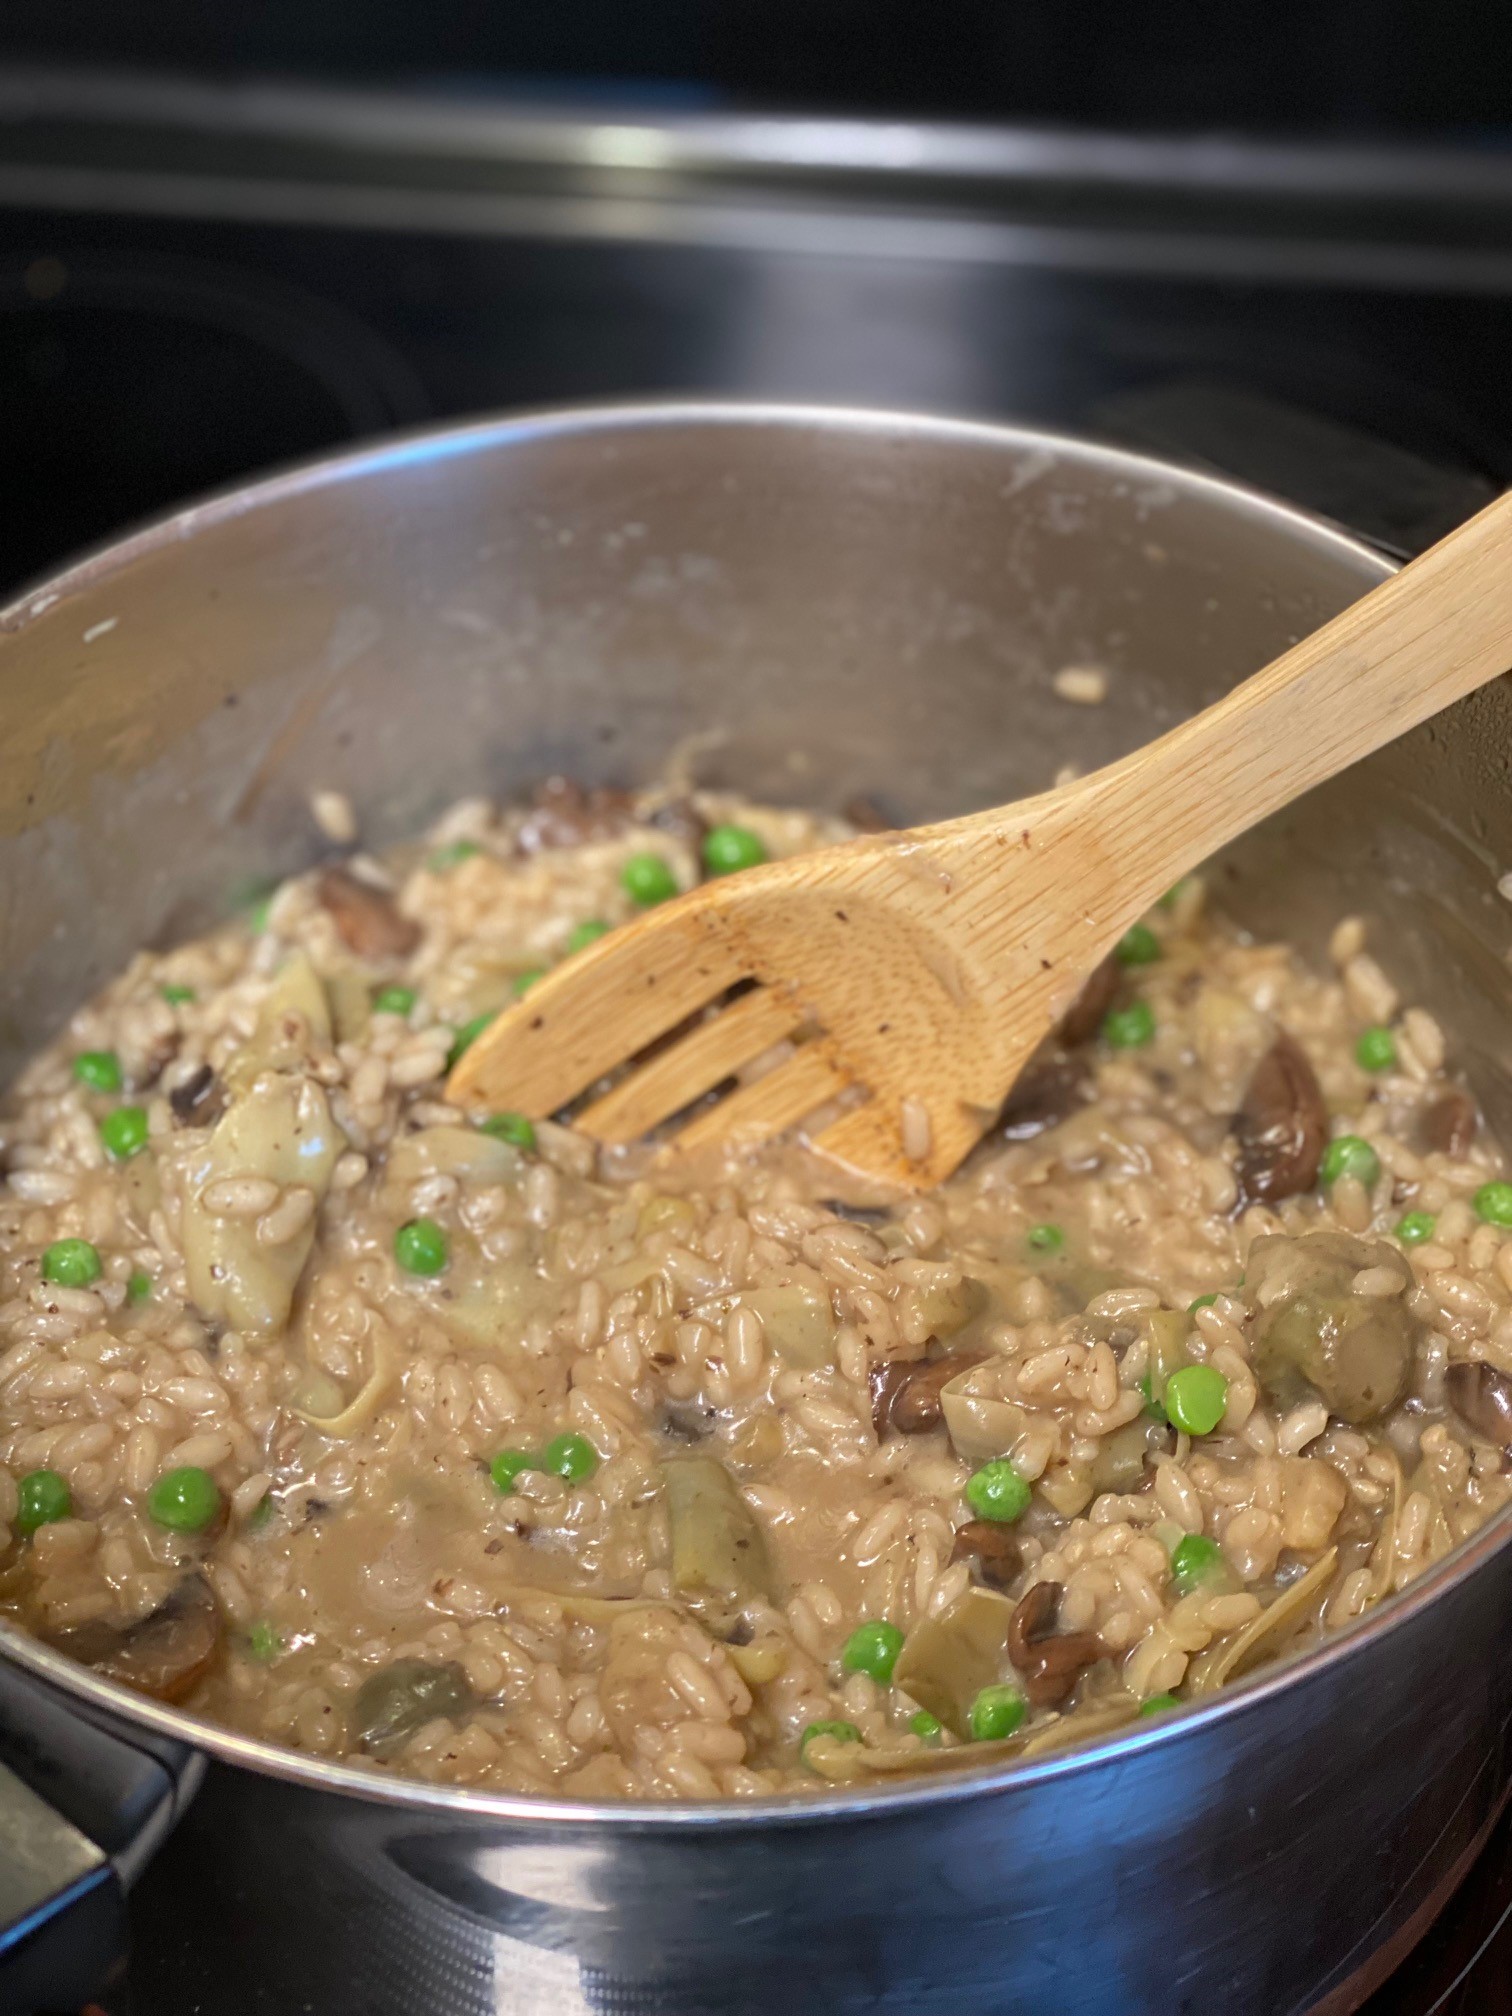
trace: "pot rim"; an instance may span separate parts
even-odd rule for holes
[[[897,1782],[884,1789],[775,1794],[754,1802],[597,1801],[439,1785],[307,1755],[137,1695],[0,1619],[0,1654],[106,1717],[174,1738],[227,1763],[302,1786],[455,1820],[482,1819],[556,1827],[691,1832],[857,1821],[1079,1777],[1118,1753],[1179,1742],[1185,1732],[1255,1712],[1276,1693],[1363,1653],[1365,1648],[1471,1577],[1512,1538],[1511,1506],[1494,1516],[1408,1587],[1323,1641],[1178,1714],[1138,1724],[1067,1753]],[[211,494],[100,546],[21,592],[0,611],[0,637],[25,630],[71,598],[94,591],[133,564],[221,523],[336,484],[424,461],[438,461],[515,443],[686,427],[752,427],[935,442],[1047,456],[1050,471],[1069,465],[1177,489],[1287,532],[1382,579],[1394,564],[1342,527],[1229,478],[1086,438],[1034,427],[881,408],[783,401],[666,399],[555,406],[406,431],[373,445],[336,451]]]

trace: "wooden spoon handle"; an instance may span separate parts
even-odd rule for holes
[[[1093,820],[1117,870],[1119,890],[1139,909],[1231,838],[1512,667],[1512,495],[1510,491],[1208,709],[1128,758],[1085,781],[1079,817]]]

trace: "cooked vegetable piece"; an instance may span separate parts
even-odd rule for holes
[[[390,983],[376,990],[372,999],[372,1008],[374,1012],[394,1015],[406,1019],[414,1008],[417,997],[414,988]]]
[[[1394,1234],[1400,1243],[1410,1246],[1424,1243],[1432,1239],[1436,1228],[1436,1220],[1433,1215],[1419,1211],[1405,1213],[1394,1228]]]
[[[1424,1111],[1419,1126],[1419,1135],[1425,1151],[1443,1153],[1456,1160],[1463,1160],[1474,1143],[1479,1126],[1479,1114],[1474,1100],[1464,1089],[1454,1088],[1441,1096]]]
[[[1172,1374],[1166,1384],[1162,1402],[1173,1426],[1190,1435],[1207,1435],[1221,1423],[1227,1402],[1228,1381],[1213,1366],[1201,1363],[1182,1367]]]
[[[1179,1595],[1184,1596],[1205,1585],[1234,1584],[1235,1579],[1217,1542],[1204,1534],[1188,1534],[1178,1542],[1171,1555],[1172,1582]]]
[[[957,1528],[948,1564],[966,1560],[975,1564],[977,1579],[995,1588],[1005,1589],[1014,1581],[1022,1567],[1022,1549],[1009,1528],[1000,1522],[972,1518]]]
[[[421,1278],[433,1277],[443,1271],[448,1263],[450,1252],[449,1241],[443,1228],[430,1219],[421,1218],[408,1221],[395,1232],[394,1251],[399,1265],[407,1272]]]
[[[198,1532],[210,1527],[224,1516],[224,1501],[214,1480],[207,1471],[196,1466],[181,1466],[165,1472],[152,1486],[147,1497],[147,1509],[152,1519],[161,1526],[182,1533]]]
[[[714,827],[704,837],[701,850],[704,867],[710,875],[719,876],[761,865],[768,858],[766,849],[759,836],[748,828],[737,825],[729,824]]]
[[[1000,1740],[1013,1734],[1024,1721],[1027,1709],[1023,1696],[1014,1688],[1005,1684],[993,1684],[982,1689],[972,1702],[968,1716],[968,1725],[972,1739],[978,1741]]]
[[[1262,1660],[1286,1650],[1285,1641],[1299,1632],[1321,1599],[1337,1565],[1337,1548],[1330,1548],[1309,1570],[1277,1595],[1264,1611],[1238,1632],[1216,1642],[1194,1658],[1188,1669],[1186,1683],[1193,1697],[1207,1694]]]
[[[534,1452],[516,1449],[507,1449],[495,1454],[489,1465],[490,1477],[497,1491],[502,1495],[508,1495],[513,1491],[516,1479],[524,1472],[539,1467],[539,1460]]]
[[[1152,1462],[1172,1444],[1169,1429],[1146,1414],[1103,1437],[1089,1470],[1093,1492],[1129,1493],[1141,1489]]]
[[[72,1288],[87,1287],[101,1277],[102,1265],[98,1251],[91,1243],[79,1238],[65,1238],[53,1242],[44,1251],[40,1262],[43,1281]]]
[[[1355,1059],[1360,1068],[1372,1073],[1394,1069],[1398,1060],[1396,1041],[1390,1029],[1383,1026],[1374,1026],[1362,1032],[1355,1044]]]
[[[1445,1377],[1445,1389],[1449,1402],[1474,1434],[1504,1449],[1512,1449],[1512,1378],[1486,1362],[1457,1362],[1448,1367]]]
[[[1326,1188],[1344,1177],[1352,1178],[1369,1190],[1380,1177],[1380,1159],[1374,1147],[1360,1136],[1345,1133],[1331,1140],[1324,1151],[1319,1170],[1319,1179]]]
[[[1481,1186],[1475,1193],[1473,1201],[1476,1213],[1485,1223],[1503,1228],[1512,1227],[1512,1182],[1492,1181]]]
[[[1028,1700],[1036,1706],[1058,1706],[1070,1695],[1084,1671],[1107,1655],[1099,1635],[1088,1631],[1057,1633],[1055,1626],[1064,1589],[1061,1584],[1047,1580],[1031,1587],[1014,1609],[1009,1627],[1008,1654],[1023,1683]]]
[[[817,1271],[794,1263],[779,1281],[740,1293],[737,1304],[750,1309],[760,1318],[767,1343],[779,1357],[799,1370],[814,1370],[833,1363],[837,1327],[828,1290]]]
[[[398,1659],[368,1677],[356,1693],[350,1715],[351,1737],[373,1756],[383,1758],[399,1748],[412,1732],[438,1717],[461,1718],[476,1701],[462,1664],[454,1661],[434,1663],[411,1657]]]
[[[1243,1197],[1248,1202],[1273,1203],[1308,1191],[1315,1183],[1327,1135],[1327,1110],[1317,1077],[1299,1043],[1283,1032],[1254,1069],[1232,1127],[1238,1144],[1238,1175]]]
[[[222,1322],[244,1334],[263,1337],[286,1326],[296,1286],[316,1236],[314,1213],[300,1230],[276,1244],[259,1241],[254,1219],[213,1216],[202,1201],[206,1187],[220,1177],[257,1175],[283,1187],[299,1185],[312,1191],[317,1207],[327,1194],[332,1170],[346,1144],[321,1087],[311,1079],[268,1070],[257,1078],[228,1108],[191,1173],[184,1200],[182,1236],[190,1296],[206,1320]]]
[[[327,991],[306,953],[296,950],[279,967],[260,1006],[251,1039],[234,1052],[223,1067],[226,1084],[233,1095],[244,1093],[261,1073],[270,1070],[300,1072],[306,1068],[313,1053],[330,1049],[334,1034]]]
[[[1030,1503],[1031,1487],[1009,1460],[998,1458],[990,1461],[979,1468],[967,1481],[964,1494],[974,1513],[985,1520],[1011,1522],[1021,1517]]]
[[[44,1468],[30,1471],[20,1479],[18,1486],[18,1507],[14,1522],[17,1530],[24,1536],[32,1534],[44,1525],[70,1518],[73,1511],[72,1495],[66,1479],[54,1470]]]
[[[755,1598],[771,1599],[774,1593],[772,1570],[762,1530],[723,1464],[711,1457],[690,1456],[671,1459],[660,1465],[671,1529],[671,1576],[673,1589],[691,1608],[716,1620],[732,1617]]]
[[[892,1432],[909,1435],[923,1433],[937,1427],[943,1418],[942,1396],[945,1386],[985,1358],[984,1351],[960,1350],[931,1359],[895,1360],[873,1366],[870,1375],[874,1420],[880,1438]]]
[[[73,1074],[76,1080],[92,1091],[103,1093],[120,1091],[123,1081],[120,1059],[115,1051],[82,1051],[73,1060]]]
[[[224,1635],[219,1613],[204,1582],[197,1575],[187,1579],[156,1611],[130,1626],[116,1627],[101,1620],[52,1635],[50,1643],[104,1675],[146,1696],[169,1704],[182,1702],[213,1667]]]
[[[1404,1300],[1413,1280],[1407,1263],[1397,1247],[1331,1229],[1298,1236],[1266,1235],[1252,1242],[1246,1273],[1246,1295],[1255,1311],[1252,1363],[1269,1397],[1286,1409],[1315,1392],[1332,1412],[1355,1427],[1379,1417],[1405,1392],[1422,1326]],[[1353,1279],[1366,1270],[1393,1274],[1399,1285],[1395,1293],[1354,1294]]]
[[[1116,958],[1124,966],[1139,966],[1157,962],[1161,956],[1161,944],[1154,931],[1145,923],[1139,922],[1129,928],[1116,946]]]
[[[541,1451],[540,1468],[557,1476],[569,1483],[583,1482],[592,1477],[598,1467],[599,1457],[592,1444],[579,1433],[565,1432],[550,1440]]]
[[[528,1117],[518,1112],[505,1112],[493,1116],[482,1123],[480,1131],[490,1137],[509,1144],[526,1153],[533,1153],[538,1145],[535,1127]]]
[[[364,960],[406,956],[420,942],[420,925],[400,913],[390,892],[362,880],[345,868],[332,866],[322,871],[316,881],[316,898],[330,914],[340,937],[349,950]]]
[[[1137,999],[1126,1007],[1110,1011],[1104,1020],[1101,1032],[1103,1038],[1111,1047],[1122,1049],[1141,1047],[1153,1039],[1156,1026],[1154,1011],[1150,1003],[1143,999]]]
[[[908,1634],[893,1670],[893,1683],[963,1739],[970,1736],[970,1707],[982,1688],[995,1683],[1003,1670],[1014,1606],[1004,1596],[980,1587],[971,1587],[937,1616],[920,1619]]]
[[[980,1463],[990,1458],[1010,1456],[1030,1426],[1030,1417],[1020,1404],[972,1391],[972,1365],[963,1372],[958,1373],[940,1391],[941,1414],[956,1453],[969,1462]]]
[[[100,1139],[108,1154],[115,1161],[124,1162],[141,1153],[148,1144],[149,1124],[145,1108],[137,1105],[121,1105],[101,1121],[99,1129]]]
[[[621,870],[621,885],[634,903],[643,908],[652,907],[670,899],[678,893],[678,885],[671,869],[660,854],[646,852],[630,856]]]
[[[870,1620],[858,1626],[848,1639],[841,1655],[841,1664],[847,1671],[864,1673],[884,1685],[890,1682],[897,1658],[904,1642],[904,1633],[894,1624],[885,1620]]]

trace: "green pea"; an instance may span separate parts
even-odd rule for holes
[[[1354,1135],[1341,1135],[1330,1141],[1323,1155],[1320,1167],[1320,1179],[1326,1188],[1345,1175],[1359,1181],[1367,1190],[1372,1188],[1380,1175],[1380,1163],[1377,1153],[1365,1139]],[[1509,1206],[1512,1206],[1512,1186],[1508,1186]]]
[[[1041,1252],[1059,1252],[1065,1245],[1065,1236],[1063,1230],[1057,1225],[1050,1223],[1042,1223],[1031,1228],[1027,1236],[1027,1242],[1031,1249]]]
[[[1025,1700],[1015,1688],[1005,1685],[990,1685],[980,1690],[972,1702],[968,1715],[968,1726],[973,1740],[1000,1740],[1013,1734],[1024,1721],[1027,1711]]]
[[[536,1132],[533,1124],[525,1115],[514,1112],[505,1112],[491,1117],[482,1124],[479,1131],[513,1145],[525,1152],[534,1152],[537,1144]]]
[[[545,975],[545,968],[531,968],[516,974],[511,981],[511,991],[515,998],[523,998]]]
[[[705,867],[711,875],[724,875],[760,865],[768,859],[767,851],[759,836],[747,828],[731,824],[715,826],[705,836],[702,847],[702,856]]]
[[[459,1060],[495,1018],[495,1011],[489,1011],[474,1017],[456,1028],[447,1058],[447,1070],[452,1069]]]
[[[191,1003],[196,999],[196,991],[191,987],[175,983],[165,983],[159,989],[161,998],[170,1005],[176,1006]]]
[[[579,1433],[566,1432],[550,1440],[541,1452],[540,1467],[563,1478],[570,1483],[585,1481],[593,1476],[599,1465],[599,1457],[592,1444]]]
[[[814,1721],[805,1727],[800,1740],[800,1761],[804,1760],[809,1742],[819,1737],[827,1737],[840,1742],[861,1742],[860,1730],[848,1720],[827,1720]]]
[[[1138,1382],[1138,1389],[1144,1397],[1143,1413],[1150,1419],[1162,1425],[1169,1425],[1169,1417],[1163,1404],[1153,1393],[1152,1374],[1146,1373]]]
[[[1188,1315],[1194,1315],[1202,1308],[1213,1306],[1218,1298],[1218,1292],[1214,1291],[1195,1298],[1188,1306]]]
[[[1505,1181],[1492,1181],[1483,1185],[1476,1191],[1473,1201],[1477,1215],[1486,1223],[1500,1227],[1512,1227],[1512,1183]]]
[[[620,875],[621,885],[633,901],[642,908],[652,907],[678,894],[678,885],[667,863],[660,855],[648,852],[634,855],[625,862]]]
[[[65,1479],[58,1472],[48,1469],[38,1469],[23,1476],[18,1483],[18,1508],[15,1524],[22,1535],[30,1535],[43,1525],[70,1518],[73,1509],[70,1489]]]
[[[405,986],[390,984],[379,988],[373,996],[372,1005],[374,1012],[391,1014],[406,1018],[413,1010],[416,999],[415,991]]]
[[[973,1511],[981,1518],[1000,1523],[1008,1523],[1019,1519],[1027,1509],[1031,1498],[1031,1487],[1007,1458],[992,1459],[979,1468],[967,1481],[964,1494]]]
[[[101,1277],[102,1265],[98,1251],[91,1243],[79,1238],[66,1238],[54,1242],[46,1248],[42,1256],[41,1267],[43,1280],[56,1285],[74,1288],[86,1287]]]
[[[426,866],[433,873],[442,873],[479,854],[482,850],[478,843],[464,838],[441,845],[433,850],[427,858]]]
[[[113,1051],[84,1051],[74,1058],[73,1073],[75,1079],[93,1091],[104,1093],[112,1093],[121,1090],[122,1074],[119,1056]]]
[[[1141,1703],[1139,1711],[1140,1716],[1153,1716],[1165,1714],[1180,1708],[1182,1704],[1174,1694],[1167,1692],[1148,1697]]]
[[[153,1278],[141,1269],[133,1271],[129,1277],[126,1286],[126,1297],[128,1305],[135,1306],[148,1300],[152,1294]]]
[[[394,1241],[395,1258],[406,1272],[422,1277],[433,1277],[446,1267],[449,1257],[449,1243],[445,1231],[432,1220],[422,1218],[409,1221],[397,1230]]]
[[[261,935],[268,929],[273,898],[271,893],[255,901],[250,907],[247,913],[247,927],[253,935]]]
[[[494,1456],[489,1467],[490,1476],[497,1491],[502,1495],[509,1495],[514,1489],[517,1477],[523,1472],[541,1467],[540,1460],[533,1452],[515,1449],[505,1449]]]
[[[261,1531],[271,1523],[275,1510],[275,1503],[272,1495],[269,1491],[261,1497],[246,1523],[248,1531]]]
[[[572,954],[582,950],[607,934],[611,927],[603,920],[591,919],[580,923],[573,928],[566,941],[566,953]]]
[[[893,1669],[904,1642],[904,1634],[897,1626],[887,1620],[870,1620],[860,1625],[849,1637],[841,1655],[841,1663],[847,1670],[866,1674],[885,1685],[891,1681]]]
[[[910,1731],[926,1742],[931,1742],[937,1739],[941,1733],[942,1725],[939,1719],[926,1709],[919,1709],[910,1717],[907,1725]]]
[[[1436,1220],[1433,1215],[1419,1211],[1405,1214],[1398,1222],[1394,1229],[1396,1238],[1404,1245],[1414,1245],[1424,1243],[1432,1238],[1436,1227]]]
[[[262,1663],[272,1663],[284,1649],[284,1642],[281,1636],[267,1620],[260,1620],[253,1625],[248,1633],[247,1648],[250,1657]]]
[[[1221,1549],[1212,1539],[1200,1534],[1188,1534],[1178,1543],[1171,1556],[1172,1580],[1179,1594],[1185,1596],[1222,1571],[1225,1562]]]
[[[1105,1017],[1102,1027],[1102,1036],[1113,1048],[1130,1048],[1142,1046],[1152,1039],[1156,1026],[1153,1010],[1147,1001],[1137,999],[1126,1008],[1113,1010]]]
[[[1170,1375],[1164,1388],[1163,1403],[1172,1425],[1191,1435],[1206,1435],[1216,1428],[1225,1413],[1228,1381],[1213,1367],[1205,1363],[1184,1366]]]
[[[124,1105],[117,1108],[101,1122],[99,1130],[102,1143],[111,1157],[117,1161],[129,1160],[144,1149],[148,1141],[148,1118],[145,1108],[133,1105]]]
[[[1116,955],[1121,964],[1132,966],[1146,965],[1157,961],[1161,955],[1161,944],[1153,930],[1145,923],[1136,923],[1125,934],[1116,947]]]
[[[1383,1072],[1395,1067],[1398,1054],[1395,1040],[1389,1028],[1374,1026],[1363,1031],[1357,1040],[1354,1053],[1357,1064],[1367,1072]]]
[[[1188,887],[1190,878],[1183,878],[1174,885],[1158,899],[1158,907],[1164,910],[1170,910],[1174,908]]]
[[[147,1510],[155,1522],[174,1531],[197,1532],[211,1524],[219,1514],[222,1502],[219,1488],[206,1470],[195,1466],[184,1466],[167,1471],[152,1487],[147,1497]]]

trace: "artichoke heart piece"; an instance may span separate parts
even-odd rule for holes
[[[276,1244],[259,1242],[254,1219],[214,1216],[202,1202],[206,1186],[223,1177],[259,1176],[283,1186],[301,1185],[314,1192],[317,1208],[327,1193],[335,1164],[346,1144],[321,1087],[311,1079],[270,1071],[261,1075],[231,1103],[190,1174],[183,1212],[182,1236],[190,1296],[206,1320],[225,1324],[247,1335],[265,1337],[286,1327],[296,1285],[315,1241],[314,1215],[302,1230]]]

